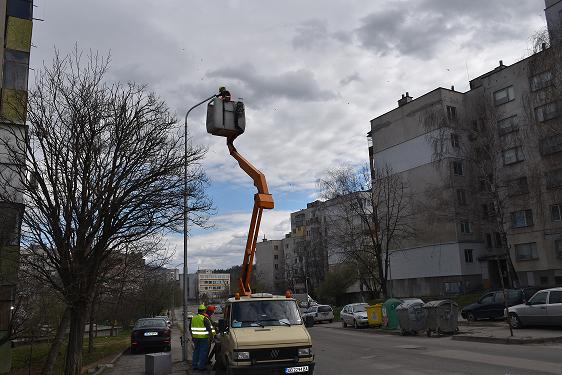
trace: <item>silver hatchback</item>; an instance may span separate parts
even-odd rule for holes
[[[342,322],[342,327],[346,327],[349,325],[358,328],[362,326],[368,326],[368,320],[367,313],[366,309],[368,305],[367,303],[355,303],[344,306],[344,307],[340,313],[340,317]]]

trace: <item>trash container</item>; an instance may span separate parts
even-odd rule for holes
[[[403,301],[395,298],[391,298],[384,302],[381,310],[382,316],[382,328],[387,329],[398,329],[398,321],[395,310],[398,305],[400,305]]]
[[[411,334],[417,334],[418,332],[426,329],[426,312],[423,308],[424,302],[420,299],[409,299],[411,300],[406,300],[401,304],[396,307],[396,313],[399,323],[402,335]]]
[[[369,326],[375,326],[380,327],[382,324],[382,308],[383,304],[382,303],[378,303],[378,304],[368,306],[367,309],[367,313]]]
[[[456,333],[458,330],[458,304],[451,300],[439,300],[437,301],[433,301],[426,303],[423,307],[427,314],[427,336],[431,336],[431,332],[436,332],[440,335],[442,333]]]

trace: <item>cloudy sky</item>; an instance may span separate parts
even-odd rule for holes
[[[183,118],[187,108],[216,92],[219,86],[228,86],[234,98],[244,98],[247,118],[246,133],[236,141],[238,149],[266,174],[277,208],[265,213],[260,236],[279,240],[290,228],[289,213],[304,207],[315,198],[316,181],[328,169],[342,163],[361,164],[368,158],[366,136],[371,119],[395,107],[397,99],[407,91],[415,98],[439,86],[467,91],[468,80],[494,68],[500,59],[508,65],[529,54],[531,34],[545,27],[543,1],[539,0],[344,0],[287,0],[283,1],[255,0],[194,1],[186,0],[36,0],[35,17],[45,21],[35,21],[34,27],[30,82],[43,63],[51,60],[55,47],[67,54],[77,42],[80,48],[111,54],[110,80],[144,82],[165,99],[179,118]],[[224,139],[208,135],[204,128],[204,113],[202,109],[191,114],[190,124],[193,140],[210,147],[204,166],[212,182],[209,192],[217,208],[212,230],[193,230],[189,245],[189,268],[221,268],[241,263],[254,191],[251,181],[228,155]],[[169,235],[167,245],[176,252],[175,265],[182,263],[182,237]]]

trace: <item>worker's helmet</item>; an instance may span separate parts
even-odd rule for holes
[[[221,86],[220,88],[219,86],[219,92],[227,91],[226,90],[226,88]]]
[[[200,304],[198,307],[198,311],[205,311],[206,309],[206,308],[204,304]]]
[[[214,313],[216,308],[215,307],[214,305],[211,305],[207,306],[207,311],[212,312]]]

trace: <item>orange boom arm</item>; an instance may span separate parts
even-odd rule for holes
[[[233,144],[234,138],[227,138],[227,145],[231,156],[237,160],[239,165],[253,180],[258,192],[254,196],[254,202],[251,220],[245,250],[241,273],[239,281],[239,292],[242,296],[251,294],[251,289],[250,284],[253,262],[263,209],[270,209],[274,208],[273,196],[269,193],[266,180],[265,175],[257,169],[249,162],[239,154]]]

